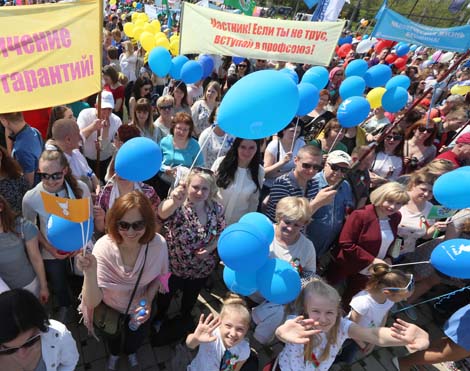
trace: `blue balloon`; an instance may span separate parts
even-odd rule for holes
[[[369,35],[368,34],[364,34],[362,38],[362,40],[365,40],[369,38]]]
[[[172,65],[172,59],[170,54],[168,50],[160,46],[154,48],[150,51],[148,59],[148,63],[153,73],[160,77],[165,77],[169,72]]]
[[[231,225],[224,230],[221,234],[218,241],[218,252],[221,259],[227,267],[233,270],[242,272],[249,271],[256,271],[264,265],[268,259],[269,251],[269,245],[263,237],[253,225],[239,222]]]
[[[255,228],[256,232],[260,234],[268,245],[273,241],[274,237],[274,228],[273,224],[269,218],[262,213],[254,212],[250,212],[241,217],[239,221],[241,223],[251,224]]]
[[[141,10],[143,7],[142,3],[137,3],[136,5],[136,9],[139,10]]]
[[[395,52],[398,57],[401,57],[406,55],[410,50],[410,46],[407,44],[401,44],[401,43],[395,47]]]
[[[405,107],[408,101],[408,94],[407,90],[402,87],[398,86],[387,90],[383,96],[381,101],[383,109],[388,112],[394,113],[399,111]]]
[[[193,60],[189,60],[182,66],[181,71],[181,80],[187,84],[191,84],[196,82],[202,79],[203,77],[203,67],[197,62]]]
[[[93,219],[91,218],[83,223],[83,235],[82,232],[82,228],[80,223],[73,222],[55,215],[51,214],[47,223],[47,239],[53,246],[59,250],[67,252],[71,252],[79,250],[91,240],[93,233]]]
[[[294,82],[296,84],[298,84],[299,80],[298,74],[293,69],[289,68],[284,68],[279,71],[279,72],[287,74]]]
[[[296,114],[299,103],[299,93],[296,85],[288,75],[274,70],[262,70],[250,74],[237,81],[228,91],[220,104],[217,117],[218,124],[224,131],[234,136],[246,139],[259,139],[267,137],[281,131],[292,119]]]
[[[352,76],[345,79],[342,83],[339,88],[339,94],[343,100],[355,96],[362,96],[365,90],[366,85],[364,79],[358,76]]]
[[[440,272],[448,276],[457,278],[466,279],[470,278],[470,240],[466,239],[452,239],[443,242],[433,249],[430,260],[434,268]]]
[[[341,45],[346,44],[348,43],[343,36],[342,38],[340,37],[338,41],[338,46],[343,46]]]
[[[186,56],[182,55],[173,58],[171,62],[171,67],[169,73],[172,78],[178,80],[180,79],[181,71],[182,68],[185,63],[189,60]]]
[[[214,61],[212,57],[208,55],[200,55],[198,59],[198,61],[201,65],[203,69],[203,73],[202,77],[205,78],[211,75],[214,68]]]
[[[385,84],[386,89],[390,89],[396,87],[401,87],[405,89],[408,89],[410,85],[410,80],[408,76],[404,75],[397,75],[393,77]]]
[[[316,86],[319,90],[323,89],[327,85],[329,78],[329,74],[328,70],[324,67],[320,66],[314,66],[316,67],[312,67],[305,72],[302,78],[302,82],[305,82],[310,83]]]
[[[344,37],[343,40],[345,41],[344,44],[351,44],[353,41],[353,37],[352,35],[348,35]]]
[[[243,272],[235,271],[226,266],[225,265],[223,272],[223,279],[225,284],[229,290],[235,293],[245,296],[249,296],[258,291],[257,286],[257,282],[256,278],[257,276],[256,271],[250,272]]]
[[[129,140],[120,147],[117,153],[115,163],[115,172],[122,178],[131,181],[143,181],[152,178],[160,169],[162,161],[162,153],[160,147],[151,139],[144,137],[137,137]]]
[[[368,65],[366,61],[362,59],[356,59],[348,63],[348,64],[345,70],[345,76],[347,77],[356,76],[363,77],[367,71],[368,69]]]
[[[233,56],[232,58],[232,62],[236,64],[237,65],[244,61],[245,59],[246,58],[242,57]]]
[[[291,302],[296,299],[300,292],[301,288],[301,282],[299,274],[291,264],[283,260],[275,258],[276,259],[269,259],[265,265],[257,272],[257,283],[258,289],[264,298],[273,303],[280,304],[286,304]]]
[[[392,72],[391,68],[387,65],[383,64],[378,64],[368,69],[364,76],[365,81],[367,86],[373,88],[381,86],[385,86],[387,82],[392,76]]]
[[[337,112],[337,118],[340,125],[346,128],[354,127],[363,121],[367,118],[370,112],[370,103],[364,97],[354,96],[344,100],[339,106]]]
[[[313,84],[302,82],[297,86],[299,93],[299,106],[297,112],[297,116],[302,116],[307,114],[313,110],[317,106],[319,99],[319,91]]]
[[[413,52],[417,49],[418,46],[413,44],[413,45],[410,46],[410,51],[414,51]]]
[[[442,175],[434,182],[433,189],[433,195],[440,204],[452,209],[461,209],[470,207],[470,198],[469,194],[470,184],[470,173],[467,166],[466,167],[451,171]]]

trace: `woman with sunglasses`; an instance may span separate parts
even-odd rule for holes
[[[33,294],[25,290],[15,289],[0,294],[0,369],[7,371],[20,370],[73,371],[78,363],[79,355],[76,344],[69,330],[61,323],[54,320],[49,320],[45,309]]]
[[[162,236],[156,233],[156,225],[155,214],[149,201],[141,191],[133,191],[117,199],[107,216],[106,223],[107,234],[97,241],[92,254],[78,256],[78,266],[84,273],[81,309],[84,315],[84,322],[88,329],[92,331],[93,323],[93,310],[102,302],[119,313],[124,322],[119,334],[111,338],[105,337],[110,354],[108,362],[108,369],[116,370],[120,353],[127,355],[130,367],[139,366],[136,353],[148,335],[149,329],[149,321],[152,303],[158,292],[166,292],[166,279],[168,272],[168,252],[166,243]],[[144,308],[145,314],[136,318],[141,325],[134,331],[130,330],[128,324],[131,315],[138,313]],[[132,302],[129,306],[131,296],[140,274],[141,276]],[[142,307],[140,303],[143,298],[147,303]],[[128,306],[129,312],[125,313]]]
[[[228,225],[235,223],[245,214],[256,211],[258,206],[260,193],[264,178],[264,170],[261,164],[260,153],[260,141],[236,138],[226,156],[217,158],[211,169],[216,172],[217,184],[219,191],[218,193],[225,211],[225,219]]]
[[[374,161],[370,170],[371,181],[371,185],[374,189],[388,181],[396,181],[402,172],[403,166],[403,132],[401,128],[397,126],[388,134],[386,136],[383,141],[378,144],[376,148]]]
[[[346,286],[342,299],[343,304],[347,312],[352,297],[364,288],[369,278],[369,268],[373,264],[390,262],[389,251],[397,237],[398,226],[401,219],[399,210],[409,199],[408,194],[403,186],[395,182],[390,182],[374,190],[370,195],[371,204],[352,212],[347,219],[340,234],[337,247],[333,251],[333,263],[328,267],[327,276],[330,283],[337,284],[344,282]]]
[[[53,292],[56,296],[59,308],[58,317],[65,319],[68,307],[72,304],[67,285],[67,272],[68,258],[73,256],[73,253],[67,253],[59,250],[48,241],[47,237],[47,225],[50,215],[44,205],[41,193],[46,193],[51,195],[69,199],[84,198],[90,197],[90,192],[88,186],[80,180],[76,180],[72,174],[67,160],[63,152],[56,150],[45,150],[39,158],[38,173],[42,181],[24,195],[22,208],[24,218],[28,220],[34,224],[38,223],[39,231],[38,238],[47,275]]]
[[[421,119],[407,129],[405,133],[404,152],[404,172],[408,174],[416,170],[421,168],[434,159],[437,153],[436,148],[433,144],[437,134],[437,128],[431,119],[428,124],[426,119]]]
[[[220,84],[216,81],[211,81],[207,86],[205,92],[204,97],[193,104],[191,108],[191,113],[193,121],[195,126],[194,131],[195,136],[198,138],[202,131],[208,127],[209,127],[209,118],[211,113],[217,106],[221,98],[221,88]]]
[[[197,300],[198,295],[205,284],[209,276],[216,267],[218,261],[216,252],[218,237],[225,227],[225,220],[223,214],[223,207],[217,201],[217,188],[212,170],[200,168],[194,168],[182,184],[177,187],[171,192],[170,196],[159,205],[158,214],[163,221],[163,234],[168,244],[170,259],[171,276],[169,282],[170,293],[158,297],[157,328],[165,316],[173,296],[180,289],[183,293],[180,311],[183,316],[189,316]]]
[[[237,65],[236,64],[235,71],[235,72],[238,77],[238,79],[240,79],[247,75],[251,72],[251,64],[249,60],[245,58],[244,60]]]
[[[172,122],[174,114],[173,110],[174,108],[174,98],[170,95],[165,95],[158,98],[157,103],[157,111],[159,115],[157,119],[154,121],[154,125],[156,132],[157,144],[165,137],[169,135],[172,126]]]
[[[128,118],[131,119],[133,118],[137,101],[141,98],[145,98],[150,99],[153,88],[153,84],[152,84],[151,80],[145,77],[138,77],[133,84],[132,89],[131,95],[128,101],[127,107],[128,111]]]

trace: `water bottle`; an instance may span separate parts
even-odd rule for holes
[[[141,324],[139,320],[137,318],[146,314],[146,310],[144,308],[146,304],[146,301],[147,300],[143,299],[139,302],[139,306],[143,308],[139,311],[139,312],[131,314],[128,326],[131,331],[136,331],[139,327]]]

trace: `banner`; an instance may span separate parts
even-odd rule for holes
[[[73,102],[95,93],[101,89],[101,52],[100,35],[102,31],[101,17],[102,9],[98,0],[83,0],[72,3],[45,4],[17,7],[2,7],[0,14],[0,82],[0,113],[23,111],[59,105]]]
[[[253,13],[254,9],[256,5],[255,0],[224,0],[224,4],[233,8],[241,10],[245,15],[247,15],[251,16]]]
[[[336,21],[345,3],[345,0],[321,0],[318,4],[316,9],[312,16],[311,21]]]
[[[243,16],[196,6],[185,2],[183,10],[182,28],[180,41],[181,45],[181,54],[202,53],[237,56],[258,59],[269,59],[273,60],[327,66],[332,57],[340,35],[344,26],[344,22],[301,22]]]
[[[389,9],[385,8],[382,12],[371,35],[372,37],[380,38],[430,47],[447,51],[464,52],[469,48],[470,38],[470,25],[461,26],[449,28],[439,28],[427,26],[414,22]]]
[[[90,198],[72,199],[59,197],[49,194],[45,192],[41,192],[41,196],[43,201],[44,209],[47,213],[55,215],[73,222],[77,222],[78,223],[86,221],[90,218]]]

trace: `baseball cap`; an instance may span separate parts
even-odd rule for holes
[[[456,144],[470,144],[470,133],[464,133],[456,140]]]
[[[344,163],[350,166],[352,162],[351,157],[345,152],[340,150],[337,150],[330,152],[327,158],[327,163],[331,164],[335,164]]]
[[[101,96],[101,108],[109,108],[114,109],[114,99],[112,93],[108,91],[102,91]]]

